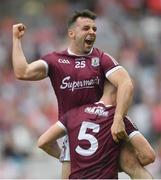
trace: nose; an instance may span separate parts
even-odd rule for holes
[[[96,32],[92,29],[94,28],[90,28],[89,33],[92,34],[96,34]]]

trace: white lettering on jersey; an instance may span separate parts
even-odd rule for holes
[[[99,85],[100,79],[99,80],[98,76],[92,79],[85,80],[75,81],[70,81],[70,78],[72,77],[68,76],[66,77],[62,80],[61,86],[60,84],[60,89],[68,89],[72,91],[73,91],[76,89],[93,88],[95,85]]]
[[[84,110],[86,113],[93,114],[105,117],[109,116],[108,115],[108,111],[105,111],[105,109],[103,107],[99,106],[95,107],[88,107]]]
[[[65,59],[63,59],[59,58],[58,61],[60,63],[66,64],[70,64],[69,60]]]
[[[76,62],[75,68],[78,68],[76,69],[80,68],[84,68],[86,64],[85,65],[85,61],[76,61],[75,64]]]

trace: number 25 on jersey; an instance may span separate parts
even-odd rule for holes
[[[85,66],[85,61],[76,61],[75,64],[76,62],[75,67],[76,68],[78,69],[79,68],[84,68]]]

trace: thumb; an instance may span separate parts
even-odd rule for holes
[[[114,140],[117,144],[119,141],[119,140],[115,134],[112,134],[113,141]]]

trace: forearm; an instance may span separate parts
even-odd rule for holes
[[[23,52],[21,44],[21,40],[24,35],[26,28],[22,23],[14,25],[13,26],[13,41],[12,58],[14,72],[17,78],[23,80],[31,80],[35,81],[36,80],[40,80],[46,78],[47,74],[46,73],[46,66],[45,66],[43,61],[42,60],[38,60],[33,62],[29,64],[28,64]]]
[[[58,159],[59,159],[61,151],[57,142],[53,142],[55,143],[49,143],[41,147],[42,151],[43,150],[48,154]]]
[[[45,152],[54,157],[59,158],[60,154],[60,149],[58,145],[57,140],[58,139],[64,136],[66,133],[63,128],[62,128],[56,123],[50,127],[47,131],[40,136],[37,143],[38,147],[44,150]]]
[[[133,98],[133,85],[131,81],[129,80],[127,81],[126,81],[122,83],[118,86],[117,94],[116,105],[117,103],[115,114],[115,118],[113,119],[121,119],[126,115],[128,110]],[[117,118],[118,117],[120,118]]]
[[[14,72],[17,78],[21,79],[24,75],[25,75],[28,64],[25,57],[21,46],[21,42],[19,38],[17,38],[13,37],[13,45],[12,56],[12,60]]]

